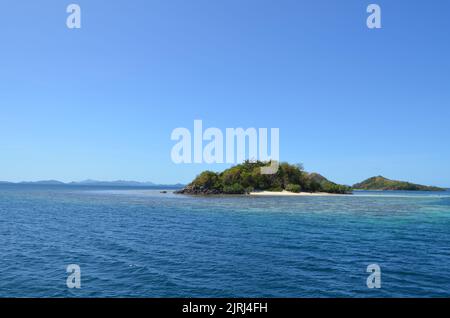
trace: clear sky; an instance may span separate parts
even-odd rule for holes
[[[227,165],[177,165],[171,162],[170,151],[175,143],[169,139],[175,127],[193,128],[194,119],[201,119],[206,127],[280,128],[280,160],[304,164],[307,171],[316,171],[337,182],[351,184],[374,175],[450,187],[450,2],[446,0],[425,1],[299,0],[96,0],[50,1],[0,0],[0,180],[12,181],[50,179],[66,181],[92,179],[110,180],[121,179],[166,183],[187,182],[204,169],[223,170]],[[82,11],[82,29],[70,31],[66,26],[66,6],[72,2],[80,4]],[[366,25],[366,6],[371,3],[380,4],[382,11],[382,30],[369,30]]]

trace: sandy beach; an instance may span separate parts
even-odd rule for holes
[[[346,194],[334,194],[322,192],[311,193],[309,192],[302,192],[298,193],[290,192],[285,190],[280,192],[262,191],[256,192],[252,192],[248,195],[257,196],[337,196],[348,195]]]

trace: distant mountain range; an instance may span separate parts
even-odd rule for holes
[[[177,188],[185,186],[182,184],[174,184],[170,185],[160,184],[156,184],[152,182],[148,182],[128,181],[124,180],[110,181],[86,180],[78,182],[72,182],[66,183],[56,180],[43,180],[41,181],[34,181],[32,182],[26,181],[14,183],[15,182],[10,182],[0,181],[0,184],[12,184],[35,185],[63,185],[86,186],[106,186],[129,187],[175,187]]]
[[[421,185],[403,181],[391,180],[386,178],[382,176],[377,176],[368,179],[360,183],[353,185],[353,189],[362,190],[392,190],[415,191],[446,191],[446,189],[432,186]]]
[[[90,185],[99,186],[156,186],[158,185],[152,182],[146,182],[128,181],[124,180],[110,181],[104,181],[92,180],[88,179],[83,181],[77,182],[72,182],[69,184],[76,185],[87,185],[92,186]]]

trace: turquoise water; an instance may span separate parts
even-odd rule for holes
[[[358,192],[353,196],[313,197],[239,197],[197,198],[172,194],[161,194],[160,190],[74,187],[22,186],[0,185],[0,296],[27,297],[299,297],[450,297],[450,193]],[[366,285],[366,266],[373,263],[380,264],[382,284],[381,289],[368,289]],[[66,267],[69,263],[81,266],[81,289],[68,289],[66,285]]]

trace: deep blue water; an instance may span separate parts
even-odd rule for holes
[[[450,297],[450,193],[358,192],[355,196],[311,197],[244,197],[198,198],[162,193],[158,190],[73,187],[23,186],[0,185],[0,296],[26,297],[221,297]],[[366,285],[366,266],[373,263],[380,264],[382,273],[381,289],[368,289]],[[66,285],[66,267],[69,263],[81,266],[81,289],[68,289]]]

